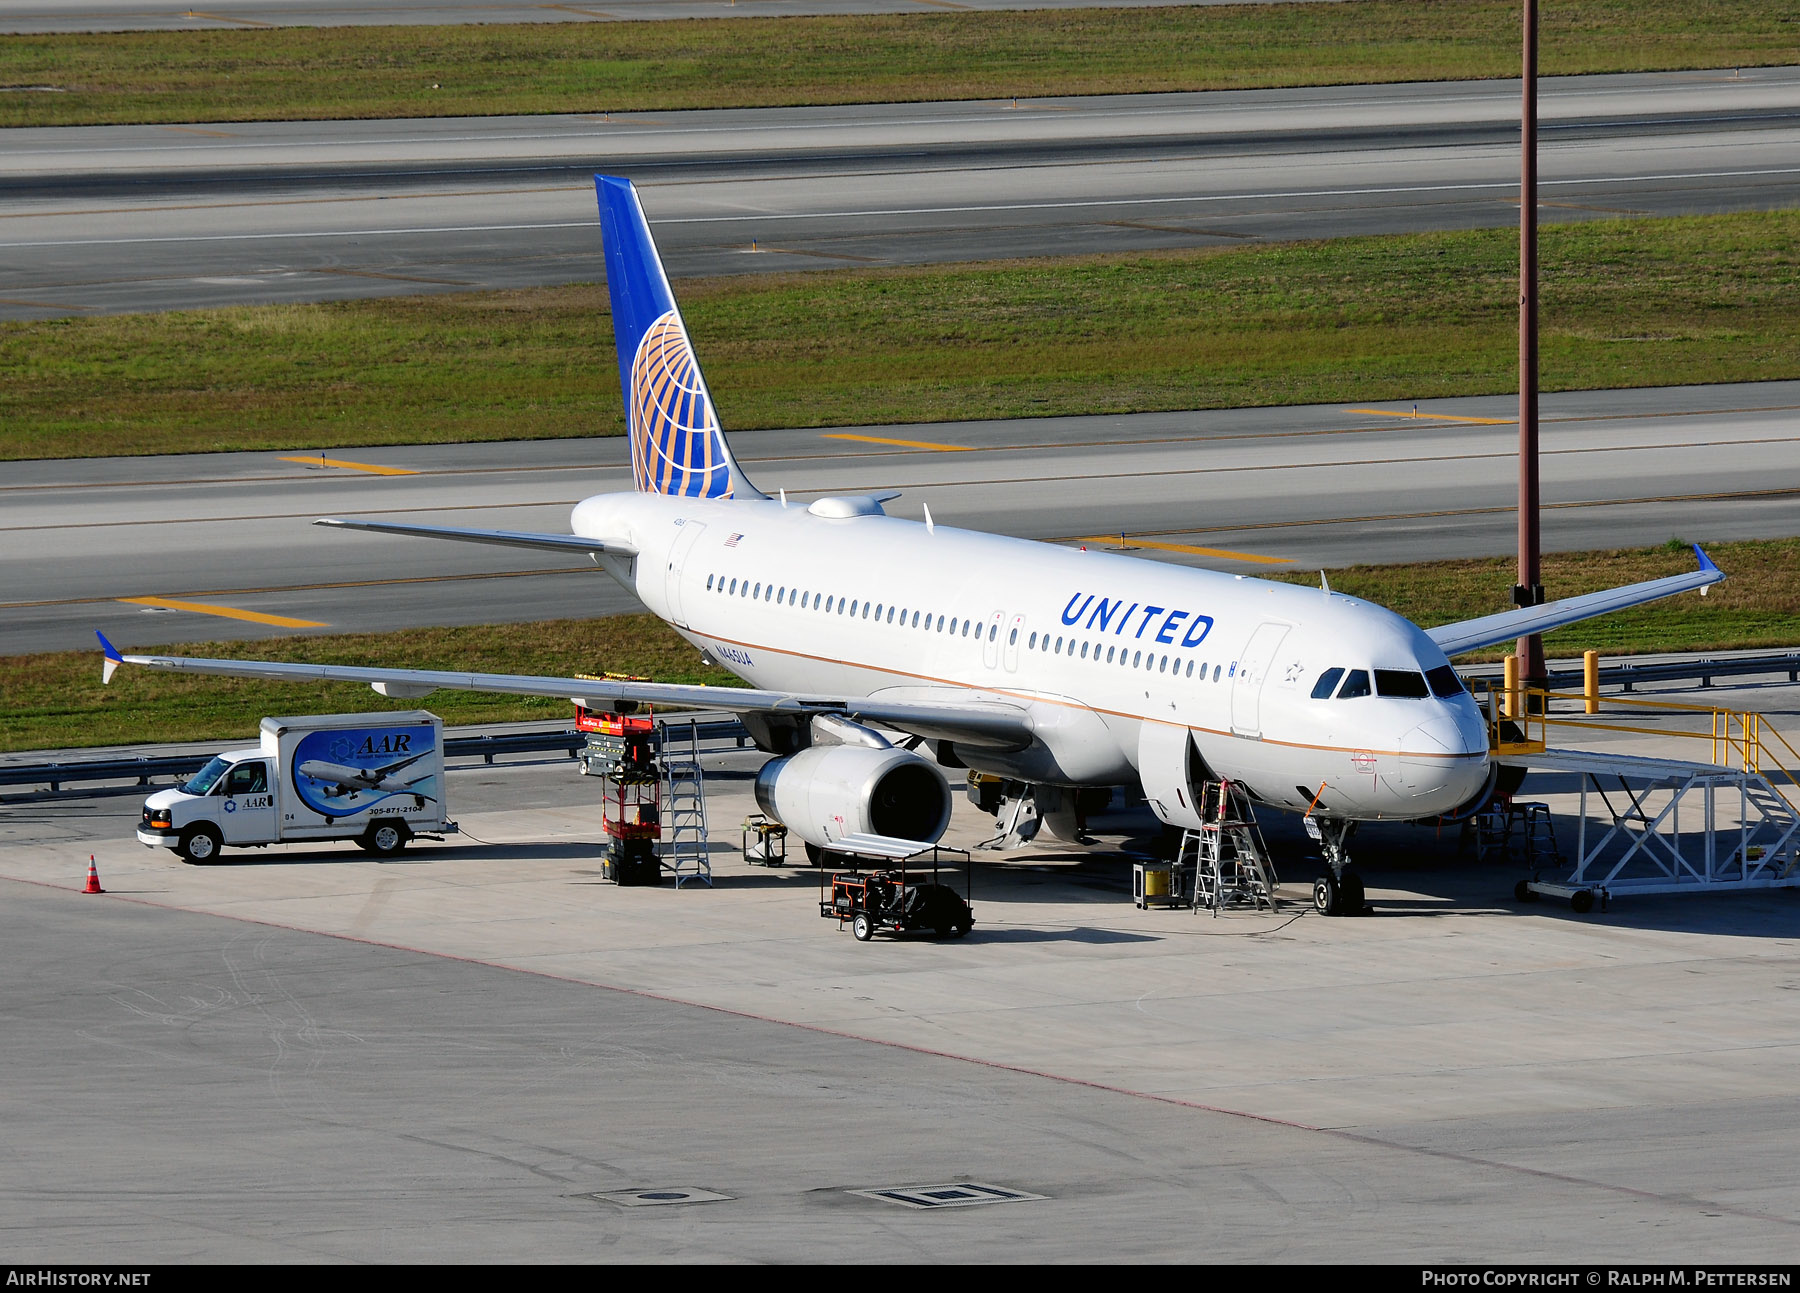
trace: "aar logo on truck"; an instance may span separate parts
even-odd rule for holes
[[[315,813],[334,818],[349,817],[397,796],[417,809],[440,798],[431,727],[319,730],[303,737],[294,748],[292,777],[297,794]]]

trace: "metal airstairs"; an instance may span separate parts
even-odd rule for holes
[[[698,747],[698,724],[690,720],[687,750],[671,749],[669,728],[665,723],[659,764],[663,791],[663,870],[673,876],[677,888],[687,881],[702,881],[711,887],[712,879],[705,810],[704,779]]]
[[[1592,693],[1557,693],[1519,688],[1508,694],[1495,690],[1487,696],[1493,758],[1538,772],[1573,774],[1580,779],[1574,863],[1566,875],[1545,872],[1528,850],[1528,875],[1514,891],[1521,900],[1545,895],[1566,898],[1578,913],[1626,894],[1693,893],[1800,887],[1800,813],[1776,783],[1799,784],[1777,756],[1778,749],[1800,764],[1800,754],[1757,714],[1642,698],[1611,702],[1637,709],[1669,710],[1708,721],[1707,731],[1691,731],[1594,721],[1584,716],[1601,714],[1601,697]],[[1606,751],[1549,748],[1549,727],[1708,741],[1711,761],[1699,762]],[[1554,714],[1552,701],[1581,701],[1584,718]]]
[[[1226,781],[1201,784],[1201,829],[1185,831],[1176,858],[1176,873],[1191,864],[1194,878],[1192,909],[1210,909],[1215,917],[1226,907],[1276,908],[1274,890],[1278,881],[1249,799],[1235,783]]]

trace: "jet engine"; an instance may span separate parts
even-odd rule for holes
[[[768,761],[758,773],[754,794],[762,810],[809,844],[821,847],[848,834],[867,833],[935,844],[948,826],[951,808],[950,788],[934,764],[919,755],[890,745],[836,744],[812,746],[793,755]]]

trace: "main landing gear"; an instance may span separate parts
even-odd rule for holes
[[[1314,907],[1320,914],[1328,916],[1364,915],[1371,910],[1366,902],[1364,885],[1361,876],[1348,870],[1350,860],[1346,845],[1357,823],[1309,817],[1305,820],[1309,832],[1322,846],[1330,871],[1316,879],[1313,888]]]

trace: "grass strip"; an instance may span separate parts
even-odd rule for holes
[[[452,116],[1027,97],[1517,76],[1520,10],[1509,0],[1349,0],[1345,3],[598,23],[212,30],[0,37],[0,126]],[[1559,0],[1541,11],[1540,66],[1545,75],[1787,64],[1800,58],[1795,5],[1764,0]]]
[[[1157,253],[693,280],[680,286],[686,317],[725,425],[731,430],[1404,399],[1516,390],[1516,234],[1504,228]],[[0,324],[0,459],[239,450],[317,450],[361,446],[620,434],[622,413],[604,288],[574,287]],[[1602,219],[1542,229],[1541,384],[1546,391],[1800,378],[1800,210],[1657,220]]]
[[[108,688],[100,685],[100,653],[93,650],[0,658],[0,752],[115,744],[124,733],[143,743],[183,740],[251,740],[261,717],[278,714],[353,712],[428,707],[453,723],[572,718],[566,701],[439,691],[421,701],[385,700],[360,684],[296,684],[180,675],[125,667]],[[603,619],[199,644],[147,649],[151,653],[558,675],[613,670],[674,682],[733,683],[729,674],[700,666],[696,652],[660,620],[644,614]],[[1719,544],[1708,551],[1731,577],[1704,598],[1688,594],[1550,634],[1545,641],[1552,656],[1596,648],[1607,654],[1791,646],[1800,640],[1800,539]],[[1504,610],[1514,581],[1511,561],[1495,559],[1340,569],[1329,574],[1334,589],[1380,602],[1427,626]],[[1550,555],[1544,561],[1545,584],[1559,598],[1692,569],[1693,557],[1684,541],[1655,548]],[[1289,582],[1308,582],[1317,576],[1293,575]]]

